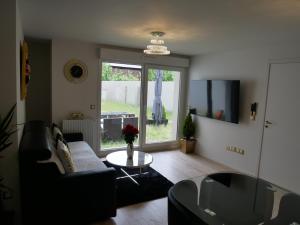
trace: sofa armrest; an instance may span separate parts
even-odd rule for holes
[[[80,181],[81,183],[82,179],[84,179],[91,180],[100,178],[102,179],[115,180],[116,170],[113,168],[109,167],[109,168],[102,169],[98,169],[92,170],[82,171],[71,173],[65,174],[61,179],[65,182],[73,181],[74,182]]]
[[[75,132],[77,133],[65,133],[63,134],[63,138],[68,142],[83,141],[83,134],[79,132]]]

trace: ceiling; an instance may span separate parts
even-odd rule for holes
[[[283,42],[300,42],[300,0],[84,0],[19,0],[24,31],[26,36],[41,38],[67,38],[104,44],[135,48],[144,48],[151,38],[150,32],[157,30],[165,32],[164,40],[171,52],[188,55],[195,55],[228,50],[279,44]]]

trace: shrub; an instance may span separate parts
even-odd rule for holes
[[[190,138],[194,136],[195,132],[195,125],[193,121],[192,120],[191,114],[189,112],[185,119],[183,129],[183,135],[185,139],[189,140]]]
[[[165,106],[162,106],[162,118],[163,120],[167,119]]]

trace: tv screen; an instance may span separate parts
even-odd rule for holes
[[[190,82],[189,95],[189,107],[192,113],[202,116],[219,120],[235,123],[239,123],[239,98],[240,80],[193,80]]]

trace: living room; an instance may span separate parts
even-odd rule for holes
[[[133,149],[145,153],[150,165],[144,161],[143,170],[153,169],[172,184],[166,185],[163,198],[155,197],[150,201],[139,201],[116,208],[116,216],[91,222],[95,224],[169,224],[177,224],[168,217],[168,191],[176,189],[178,183],[193,178],[224,171],[235,171],[249,177],[267,181],[289,192],[300,194],[297,140],[299,136],[297,128],[298,93],[300,45],[299,40],[300,6],[297,0],[255,1],[176,1],[151,2],[131,1],[126,3],[122,1],[96,2],[67,1],[5,0],[1,5],[1,72],[1,119],[16,104],[15,112],[10,125],[18,130],[8,138],[12,144],[0,153],[1,183],[9,188],[10,195],[0,191],[5,210],[14,212],[12,216],[15,224],[21,224],[23,207],[22,180],[19,162],[19,146],[25,133],[22,128],[27,121],[42,120],[50,127],[53,122],[60,127],[63,133],[81,132],[85,141],[101,161],[113,160],[108,156],[121,150],[125,152],[128,146],[122,136],[110,137],[125,128],[125,119],[133,122],[140,131],[133,143]],[[232,107],[238,108],[238,121],[225,119],[220,110],[212,116],[200,115],[200,104],[199,83],[213,86],[216,81],[239,81],[238,104]],[[182,131],[188,111],[193,108],[192,119],[196,127],[194,152],[188,155],[180,151],[180,140],[183,136]],[[163,45],[172,54],[160,56],[149,55],[144,52],[152,39],[165,41]],[[28,45],[28,56],[30,68],[30,81],[22,87],[23,53],[20,49],[25,40]],[[166,124],[150,124],[156,115],[153,105],[159,92],[164,107]],[[205,212],[213,218],[221,217],[221,223],[233,225],[232,219],[226,220],[219,213],[220,208],[211,206]],[[131,192],[137,187],[138,176],[128,176],[123,172],[126,182],[134,187]],[[108,68],[119,76],[104,78],[104,70]],[[83,127],[82,121],[93,121],[88,133]],[[162,78],[160,91],[154,88],[160,74]],[[81,124],[77,129],[66,123],[74,121]],[[72,68],[80,70],[80,78],[70,72]],[[196,103],[192,103],[191,94],[195,90],[197,94]],[[290,213],[291,222],[300,223],[299,219]],[[207,224],[219,224],[212,222],[200,218]],[[200,216],[190,208],[189,213]],[[131,169],[120,166],[127,173]],[[273,215],[274,223],[280,218]],[[25,86],[28,96],[23,96]],[[169,217],[178,218],[170,212]],[[278,200],[279,215],[281,205]],[[119,120],[114,118],[117,112]],[[238,224],[260,224],[256,223],[243,223]]]

